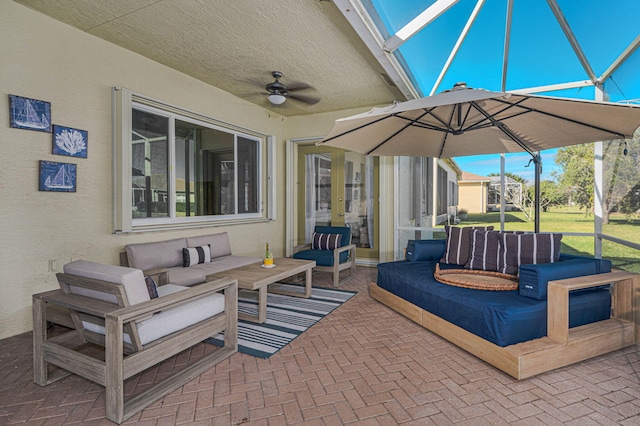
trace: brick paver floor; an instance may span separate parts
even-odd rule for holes
[[[358,267],[358,276],[342,287],[359,293],[272,357],[265,360],[238,353],[132,417],[126,423],[138,422],[151,425],[190,424],[213,425],[281,425],[294,424],[317,425],[412,425],[451,424],[484,425],[515,424],[640,425],[640,354],[636,346],[521,381],[515,380],[368,297],[367,284],[375,280],[376,268]],[[76,376],[70,376],[44,388],[32,382],[32,335],[26,333],[0,341],[0,425],[19,424],[113,424],[104,418],[104,388]],[[203,343],[128,381],[127,392],[138,392],[173,369],[184,365],[213,347]],[[328,274],[314,275],[314,285],[329,285]]]

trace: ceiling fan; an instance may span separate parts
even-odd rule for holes
[[[320,98],[298,94],[296,92],[307,89],[313,89],[310,85],[303,83],[295,83],[290,85],[286,85],[278,80],[284,76],[281,71],[273,71],[272,74],[276,81],[266,84],[265,87],[268,93],[267,97],[270,103],[277,106],[283,104],[288,99],[299,101],[309,105],[313,105],[319,102]]]

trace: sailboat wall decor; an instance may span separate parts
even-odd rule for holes
[[[39,190],[42,191],[65,192],[76,192],[77,165],[75,164],[56,162],[41,160],[40,163],[40,175]]]
[[[51,133],[52,129],[51,118],[51,103],[49,102],[13,95],[9,95],[10,105],[10,127]]]

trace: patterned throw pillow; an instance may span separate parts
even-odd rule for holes
[[[493,226],[481,227],[465,227],[445,226],[446,235],[446,246],[445,253],[440,262],[449,264],[464,265],[467,263],[470,252],[470,242],[472,230],[476,229],[486,231],[490,231],[494,229]]]
[[[312,241],[311,248],[315,250],[334,250],[340,247],[341,240],[342,234],[328,234],[318,233],[314,232],[312,236]]]
[[[482,270],[489,271],[498,271],[499,258],[500,254],[499,236],[499,232],[493,231],[483,231],[476,229],[471,233],[470,252],[469,258],[465,266],[466,269]]]
[[[157,285],[157,284],[153,278],[149,276],[145,276],[145,282],[149,295],[151,299],[158,298]]]
[[[183,248],[183,267],[189,267],[198,264],[207,263],[211,263],[211,254],[210,245],[204,245],[190,248]]]
[[[520,264],[537,264],[558,262],[561,248],[561,244],[562,234],[548,233],[518,234],[504,233],[500,233],[499,238],[500,248],[499,271],[508,274],[518,274]]]
[[[500,236],[504,233],[524,234],[524,231],[482,231],[474,228],[471,235],[470,252],[469,259],[465,265],[466,269],[482,270],[489,271],[500,271],[500,259],[503,254],[502,247],[499,242]]]

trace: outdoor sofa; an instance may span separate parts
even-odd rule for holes
[[[224,232],[215,234],[127,245],[124,251],[120,253],[120,266],[136,268],[142,270],[144,275],[154,278],[159,286],[168,283],[180,286],[189,286],[204,283],[208,275],[222,272],[262,261],[259,257],[232,255],[228,234]],[[68,310],[58,306],[52,305],[47,307],[46,318],[50,322],[73,328],[74,324],[69,316]],[[202,258],[201,264],[197,249],[206,246],[210,257]],[[189,262],[185,263],[185,250],[194,256],[189,255]]]
[[[517,289],[505,291],[482,290],[441,283],[433,277],[437,266],[440,271],[464,269],[478,249],[494,258],[505,254],[488,250],[486,239],[475,245],[472,239],[452,258],[448,240],[414,240],[409,242],[405,260],[378,264],[377,283],[370,284],[370,293],[372,297],[426,328],[518,379],[531,376],[634,344],[638,341],[638,320],[634,315],[633,295],[640,290],[640,276],[622,271],[611,272],[611,263],[606,260],[556,253],[554,262],[516,265],[518,278]],[[502,234],[485,229],[466,232],[465,238],[481,233],[497,238]],[[530,238],[513,236],[508,239]],[[462,234],[458,231],[458,243]]]
[[[170,282],[177,285],[188,286],[205,282],[205,276],[263,261],[258,257],[233,255],[227,232],[146,243],[130,244],[125,247],[126,251],[120,254],[121,265],[133,267],[145,271],[145,275],[153,275],[166,272]],[[208,251],[209,256],[202,256],[202,250]],[[200,249],[200,256],[196,255]]]

